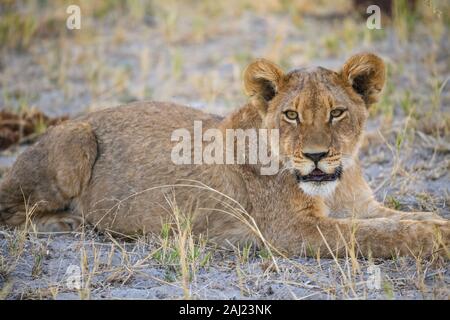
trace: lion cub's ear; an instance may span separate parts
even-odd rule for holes
[[[377,102],[385,82],[385,66],[383,60],[374,54],[366,53],[362,53],[353,56],[347,60],[342,69],[341,74],[344,80],[348,82],[359,95],[361,95],[367,106]]]
[[[252,98],[252,103],[258,107],[261,113],[265,114],[267,107],[267,103],[276,95],[282,80],[284,73],[277,65],[265,59],[258,59],[250,64],[244,71],[244,88],[247,95]]]

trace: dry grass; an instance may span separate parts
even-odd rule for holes
[[[300,299],[317,298],[338,299],[395,298],[396,290],[408,290],[414,292],[415,298],[444,298],[450,295],[446,286],[448,263],[434,256],[426,260],[419,256],[412,258],[395,258],[391,261],[375,261],[370,256],[363,260],[359,259],[358,244],[353,236],[348,244],[342,237],[345,253],[339,257],[323,238],[332,259],[321,259],[321,252],[314,252],[315,259],[304,257],[288,258],[266,241],[248,214],[233,200],[201,184],[193,182],[180,187],[201,188],[226,198],[238,208],[223,202],[231,211],[223,211],[242,221],[259,237],[263,247],[258,249],[249,244],[241,248],[215,248],[201,237],[192,235],[192,215],[181,212],[172,197],[166,199],[171,208],[171,217],[163,225],[160,236],[145,235],[127,239],[122,239],[107,233],[100,235],[90,228],[83,228],[79,234],[69,235],[64,239],[58,253],[54,243],[61,245],[61,239],[53,234],[42,234],[35,231],[31,219],[35,207],[30,208],[25,228],[11,232],[3,232],[4,239],[1,257],[2,298],[39,299],[55,299],[63,297],[86,299],[119,297],[112,292],[114,287],[120,293],[122,298],[137,298],[130,291],[142,282],[146,282],[146,287],[164,287],[163,291],[170,292],[169,286],[174,292],[146,297],[151,298],[182,298],[186,299],[219,298],[211,287],[219,286],[238,287],[240,297],[269,297],[274,294],[272,285],[281,286],[276,297]],[[69,287],[67,271],[75,266],[80,272],[80,284],[78,288]],[[59,263],[58,267],[46,264],[44,260],[52,260]],[[68,249],[70,258],[60,255]],[[210,273],[216,274],[219,278],[209,277]]]

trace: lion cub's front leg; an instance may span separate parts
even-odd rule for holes
[[[443,218],[437,214],[432,212],[404,212],[384,207],[373,197],[373,192],[365,180],[358,165],[354,165],[352,168],[348,168],[344,174],[340,183],[336,190],[335,194],[332,199],[328,199],[326,203],[332,213],[338,217],[354,217],[360,219],[385,218],[400,220],[443,220]]]
[[[381,217],[377,218],[346,218],[338,219],[330,217],[325,214],[325,206],[320,198],[316,198],[306,206],[296,211],[295,208],[301,208],[299,204],[293,206],[295,214],[291,215],[289,223],[280,224],[277,229],[283,231],[277,233],[276,237],[268,237],[277,247],[296,254],[304,252],[310,255],[319,253],[323,256],[330,257],[336,254],[347,254],[349,250],[356,249],[355,254],[367,257],[388,258],[394,256],[427,256],[436,254],[445,258],[450,258],[448,248],[450,241],[450,221],[443,219],[431,219],[420,221],[409,219],[397,219]],[[279,212],[278,216],[280,219],[283,213]]]
[[[353,247],[357,248],[358,254],[367,257],[371,256],[381,258],[388,258],[396,255],[405,256],[425,256],[437,254],[445,258],[449,257],[448,247],[450,239],[450,223],[442,219],[438,220],[417,221],[411,220],[394,220],[385,218],[363,219],[339,219],[312,217],[301,222],[301,229],[303,233],[303,245],[329,256],[334,251],[339,254],[345,254],[346,250]],[[294,240],[289,246],[296,246]]]

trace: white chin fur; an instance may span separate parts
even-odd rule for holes
[[[300,181],[299,186],[303,192],[311,196],[315,196],[328,197],[332,195],[337,187],[338,181],[336,180],[337,181],[321,182],[301,182]]]

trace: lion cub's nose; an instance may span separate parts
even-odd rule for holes
[[[328,152],[322,152],[318,153],[303,153],[303,155],[307,158],[311,160],[315,163],[317,164],[319,161],[328,155]]]

